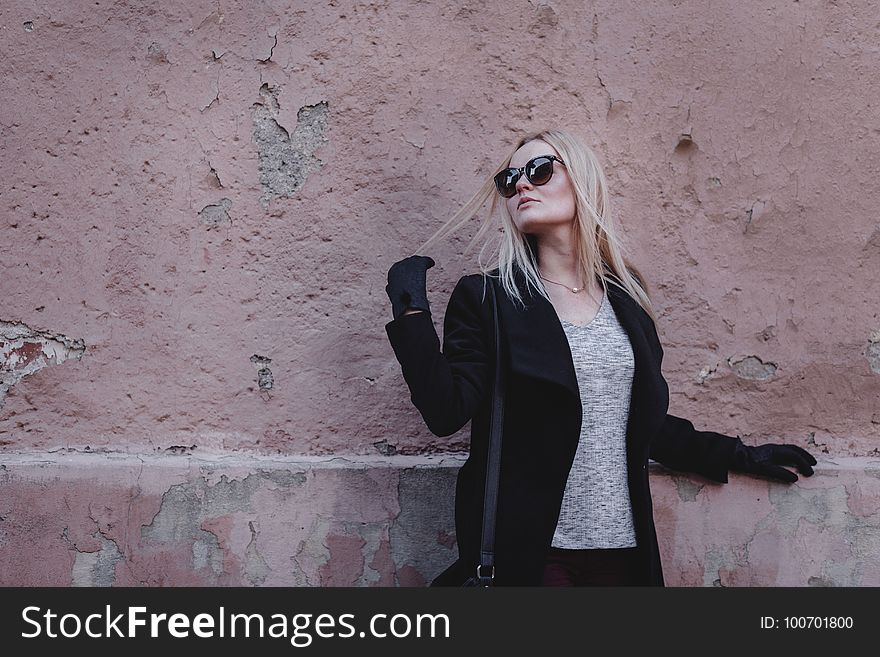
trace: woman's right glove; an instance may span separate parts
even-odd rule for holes
[[[388,283],[385,289],[392,303],[392,313],[395,320],[399,318],[407,309],[416,309],[430,312],[426,289],[426,270],[435,265],[434,261],[431,257],[414,255],[394,263],[388,271]]]

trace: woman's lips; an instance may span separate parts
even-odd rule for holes
[[[526,204],[532,202],[539,202],[534,199],[533,199],[528,198],[523,200],[518,204],[518,208],[520,208]]]

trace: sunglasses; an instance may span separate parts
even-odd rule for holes
[[[510,167],[503,170],[494,177],[494,181],[499,194],[505,198],[510,198],[517,194],[516,185],[522,174],[525,174],[530,183],[536,186],[544,185],[553,177],[553,161],[558,162],[564,166],[564,162],[556,156],[548,155],[534,158],[526,163],[524,167],[518,168]]]

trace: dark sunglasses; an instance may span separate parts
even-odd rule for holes
[[[503,170],[494,177],[494,181],[499,194],[505,198],[513,197],[516,193],[516,185],[521,175],[525,174],[530,183],[536,186],[544,185],[553,177],[553,161],[558,162],[564,166],[564,162],[556,156],[548,155],[534,158],[526,163],[524,167],[518,168],[510,167]]]

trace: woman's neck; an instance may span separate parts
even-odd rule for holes
[[[579,265],[577,258],[571,245],[551,244],[543,244],[539,243],[539,247],[537,255],[538,272],[542,276],[573,287],[580,287],[583,283],[584,274]]]

